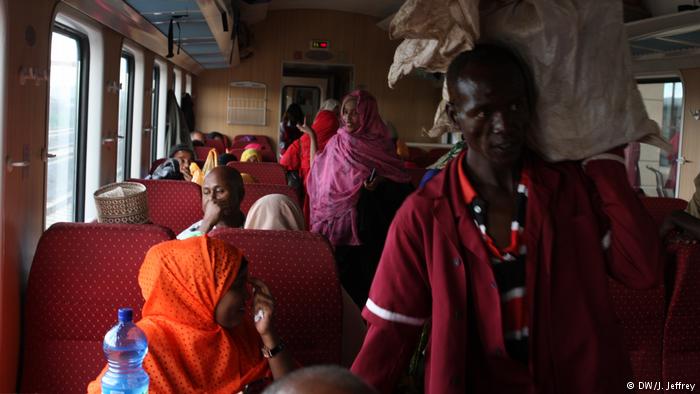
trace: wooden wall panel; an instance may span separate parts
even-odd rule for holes
[[[693,181],[695,177],[700,171],[700,121],[695,119],[690,115],[689,110],[696,110],[700,109],[700,68],[689,69],[681,70],[682,80],[684,88],[684,105],[683,140],[681,150],[681,155],[692,162],[686,163],[682,166],[679,180],[679,197],[689,201],[695,190]]]
[[[266,134],[276,141],[280,116],[282,62],[300,62],[294,59],[294,51],[307,52],[311,39],[327,39],[331,41],[331,48],[334,58],[320,64],[345,64],[354,66],[354,85],[366,88],[377,98],[382,118],[395,125],[402,139],[415,142],[434,142],[435,140],[421,134],[421,128],[432,126],[434,111],[440,99],[440,87],[430,81],[411,77],[400,80],[394,90],[387,87],[387,75],[398,41],[390,41],[387,33],[376,26],[378,19],[358,14],[321,10],[286,10],[269,12],[266,20],[251,27],[255,38],[255,54],[238,66],[227,69],[205,71],[196,79],[197,93],[196,102],[197,128],[206,132],[216,130],[232,136],[247,133]],[[232,126],[226,124],[226,106],[228,82],[247,80],[265,83],[268,89],[266,126]]]
[[[19,345],[20,311],[20,294],[26,279],[33,254],[43,229],[43,218],[45,167],[41,153],[46,141],[48,102],[48,82],[42,81],[36,84],[32,81],[20,86],[18,75],[21,67],[33,67],[40,70],[49,70],[51,22],[55,1],[37,0],[7,1],[6,37],[7,41],[5,85],[6,89],[6,123],[3,127],[4,151],[2,171],[6,171],[4,160],[8,156],[15,161],[28,160],[31,166],[5,173],[2,200],[3,233],[2,258],[0,262],[0,392],[15,392]],[[28,30],[33,30],[35,41],[31,43],[25,40]]]

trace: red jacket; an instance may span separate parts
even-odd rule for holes
[[[530,361],[528,367],[507,357],[503,339],[499,295],[482,238],[461,198],[457,166],[463,162],[463,153],[441,173],[408,198],[394,219],[363,315],[369,323],[369,329],[363,346],[351,370],[384,393],[390,392],[398,377],[405,371],[423,323],[430,318],[432,325],[426,356],[426,393],[627,393],[626,383],[632,379],[629,361],[608,293],[608,275],[633,288],[654,287],[660,278],[660,247],[654,224],[627,182],[624,165],[612,160],[590,161],[584,173],[578,162],[548,164],[536,159],[528,160],[525,168],[531,180],[525,226],[527,292],[530,309]]]

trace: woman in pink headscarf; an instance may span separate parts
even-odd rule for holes
[[[310,229],[325,236],[335,247],[340,279],[347,291],[358,304],[364,305],[389,226],[395,212],[412,189],[409,175],[403,171],[401,161],[398,157],[389,131],[380,116],[375,98],[366,91],[357,90],[344,97],[341,108],[342,127],[328,142],[325,149],[312,158],[311,171],[307,179],[307,188],[310,204]]]

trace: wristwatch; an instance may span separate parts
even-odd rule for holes
[[[272,358],[284,350],[285,346],[283,342],[279,342],[276,346],[271,349],[270,349],[265,346],[262,347],[261,350],[262,353],[265,358]]]

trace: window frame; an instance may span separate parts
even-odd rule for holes
[[[161,72],[160,65],[154,61],[151,85],[152,86],[151,103],[151,130],[150,161],[151,163],[157,159],[158,141],[160,98],[160,86]]]
[[[90,48],[89,39],[87,35],[77,30],[58,22],[54,21],[52,25],[51,32],[61,34],[73,39],[78,43],[79,75],[78,101],[77,128],[75,145],[76,152],[74,198],[74,211],[72,217],[75,222],[84,222],[85,212],[86,164],[88,129],[87,131],[88,119],[89,71],[90,59]],[[44,227],[46,219],[46,204],[48,196],[47,190],[44,200]],[[46,151],[48,154],[48,122],[46,132],[47,132]],[[46,165],[46,171],[48,176],[48,159]],[[44,187],[46,188],[48,184],[48,179],[46,179]]]
[[[122,59],[127,59],[127,72],[128,76],[127,85],[127,106],[125,124],[126,125],[124,138],[125,142],[124,163],[124,167],[123,172],[124,176],[123,180],[116,179],[116,171],[115,174],[115,178],[117,182],[123,181],[130,178],[132,145],[133,119],[134,87],[135,83],[134,79],[135,75],[135,56],[131,53],[125,50],[122,50],[120,58],[120,64]],[[123,137],[117,134],[118,139]],[[115,169],[118,170],[118,163]],[[117,158],[117,164],[119,159]]]

